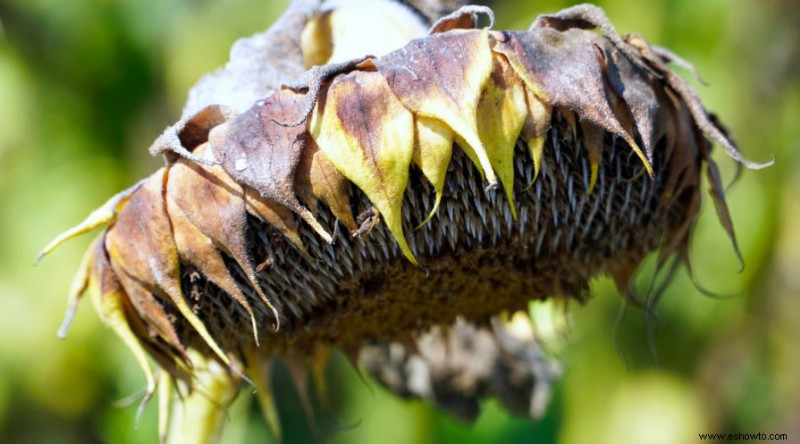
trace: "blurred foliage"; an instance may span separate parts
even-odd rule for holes
[[[762,172],[748,172],[730,189],[729,200],[747,268],[742,273],[710,206],[706,204],[695,234],[692,257],[697,277],[704,286],[732,297],[712,298],[700,294],[682,271],[663,297],[655,326],[640,311],[630,310],[617,322],[621,300],[607,279],[595,281],[592,301],[569,309],[569,330],[560,337],[566,373],[556,389],[548,414],[538,422],[511,417],[491,401],[474,425],[462,424],[420,403],[397,400],[372,383],[365,385],[340,358],[330,371],[335,399],[340,399],[335,418],[320,417],[326,430],[338,430],[332,442],[431,442],[678,443],[698,441],[697,433],[734,432],[788,433],[791,439],[800,439],[800,348],[795,341],[800,335],[800,232],[791,221],[800,219],[800,124],[800,4],[793,0],[616,0],[599,1],[622,34],[634,31],[694,62],[709,87],[694,82],[706,104],[731,128],[745,154],[761,162],[776,154],[778,165]],[[87,303],[83,305],[65,343],[55,338],[69,281],[90,238],[74,241],[34,269],[30,264],[40,247],[109,196],[159,166],[145,151],[159,131],[177,118],[188,89],[201,74],[223,64],[234,39],[265,29],[286,3],[254,0],[110,0],[102,1],[4,0],[0,1],[0,267],[0,442],[145,443],[156,439],[155,404],[148,406],[138,429],[135,425],[135,405],[145,383],[131,356],[100,323]],[[247,389],[235,403],[224,442],[266,442],[270,439]],[[550,0],[493,2],[501,29],[526,29],[538,13],[559,10],[573,2]],[[313,438],[290,384],[278,384],[287,442],[305,442]],[[652,264],[639,274],[638,291],[646,290],[653,272]],[[732,162],[716,152],[726,178],[734,175]],[[651,326],[653,350],[647,345]]]

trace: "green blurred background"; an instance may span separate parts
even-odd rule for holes
[[[637,31],[654,44],[665,45],[695,64],[709,87],[693,82],[708,107],[728,124],[746,155],[760,162],[777,155],[777,166],[760,172],[749,172],[730,190],[729,201],[746,265],[742,274],[710,205],[705,205],[693,240],[692,255],[698,279],[719,293],[741,293],[734,298],[714,299],[700,294],[681,271],[662,301],[654,340],[660,360],[656,365],[648,349],[644,315],[631,310],[614,332],[621,301],[608,279],[594,281],[594,298],[583,307],[570,307],[570,329],[558,338],[565,371],[546,416],[537,422],[511,417],[490,400],[475,425],[462,424],[421,403],[397,400],[372,383],[367,388],[340,358],[330,372],[339,406],[336,422],[321,417],[334,442],[377,443],[477,442],[608,443],[699,443],[698,433],[787,433],[791,443],[800,441],[800,231],[791,221],[800,219],[800,3],[796,0],[612,0],[600,2],[621,33]],[[131,356],[101,324],[88,303],[82,304],[67,341],[56,339],[70,279],[91,236],[71,242],[35,268],[30,265],[38,250],[60,231],[77,222],[109,196],[157,168],[161,160],[150,158],[145,150],[160,131],[178,117],[188,89],[200,75],[225,63],[233,40],[266,28],[286,3],[260,0],[74,0],[0,0],[0,443],[143,443],[156,441],[156,405],[149,405],[137,430],[134,420],[136,403],[119,402],[143,389],[144,380]],[[249,390],[244,391],[233,407],[224,442],[270,442]],[[538,13],[560,10],[572,1],[495,1],[499,28],[526,29]],[[298,401],[288,383],[279,387],[287,443],[312,440]],[[720,152],[715,153],[727,178],[733,176],[733,164]],[[640,272],[639,289],[645,289],[653,267]]]

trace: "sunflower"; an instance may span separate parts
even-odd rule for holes
[[[495,31],[489,8],[468,5],[434,22],[428,31],[419,15],[386,13],[386,26],[402,26],[377,49],[349,48],[341,31],[347,8],[298,0],[269,31],[236,43],[228,66],[204,79],[192,90],[182,118],[155,141],[150,151],[166,159],[162,168],[112,199],[44,249],[44,255],[68,238],[107,224],[86,255],[72,289],[64,333],[80,296],[88,286],[101,318],[132,350],[148,379],[147,401],[161,385],[164,440],[171,389],[176,386],[193,424],[202,415],[205,426],[191,433],[206,440],[217,434],[226,407],[244,383],[256,386],[269,425],[281,433],[269,380],[273,355],[285,360],[307,403],[309,371],[324,401],[324,367],[333,349],[340,349],[400,396],[425,397],[464,419],[476,417],[479,398],[497,395],[510,410],[535,416],[544,410],[549,383],[558,375],[558,365],[545,355],[531,333],[527,309],[530,300],[586,301],[591,277],[610,274],[627,302],[651,312],[660,297],[660,287],[641,298],[631,290],[630,281],[645,256],[654,251],[668,278],[688,259],[688,244],[701,202],[701,178],[705,172],[720,222],[737,248],[717,167],[710,155],[713,140],[743,167],[764,167],[743,158],[721,124],[703,108],[692,88],[666,65],[685,62],[665,49],[652,46],[636,35],[619,36],[599,7],[581,5],[538,18],[527,32]],[[478,27],[480,16],[487,16],[490,27]]]

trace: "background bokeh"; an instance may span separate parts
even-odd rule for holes
[[[729,201],[746,266],[742,273],[710,205],[705,205],[693,240],[692,257],[697,277],[705,287],[733,297],[713,298],[700,294],[682,271],[664,296],[653,337],[656,360],[647,341],[648,324],[642,313],[632,310],[618,323],[621,300],[607,279],[593,282],[594,298],[584,305],[569,307],[569,329],[554,339],[565,368],[546,416],[537,422],[511,417],[490,400],[475,425],[464,424],[439,413],[423,403],[397,400],[374,383],[366,384],[339,358],[330,373],[339,407],[334,418],[318,418],[340,443],[510,442],[575,443],[698,443],[698,433],[787,433],[791,442],[800,442],[800,236],[800,180],[800,2],[793,0],[599,0],[621,33],[636,31],[653,43],[666,46],[694,63],[709,86],[693,81],[705,103],[731,128],[745,154],[759,162],[777,156],[777,165],[761,172],[746,172],[730,191]],[[187,91],[200,75],[225,63],[232,41],[268,27],[286,3],[261,0],[108,0],[102,1],[0,0],[0,443],[144,443],[156,441],[156,404],[149,405],[138,429],[133,418],[144,381],[131,356],[101,324],[88,303],[82,305],[66,342],[56,339],[70,279],[91,236],[71,242],[35,268],[30,265],[39,249],[60,231],[77,222],[109,196],[157,168],[161,160],[150,158],[145,150],[160,131],[178,118]],[[270,438],[258,415],[252,395],[246,389],[233,407],[224,443],[269,442]],[[553,0],[493,2],[500,28],[526,29],[538,13],[556,11],[573,3]],[[287,443],[313,440],[290,383],[278,389]],[[727,179],[733,176],[733,164],[719,151],[715,154]],[[641,271],[638,288],[645,289],[653,266]]]

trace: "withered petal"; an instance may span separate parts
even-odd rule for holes
[[[454,134],[451,128],[438,120],[421,116],[417,116],[415,120],[415,143],[412,158],[413,163],[419,167],[424,176],[430,181],[436,191],[436,200],[432,210],[424,221],[420,223],[420,227],[426,224],[433,217],[440,205],[444,190],[446,175],[452,156]]]
[[[260,219],[267,222],[284,236],[300,251],[305,255],[308,254],[300,237],[297,223],[293,217],[291,210],[276,202],[261,197],[258,192],[248,187],[244,188],[246,206],[247,212],[254,215]]]
[[[414,143],[413,115],[397,100],[380,74],[376,72],[357,71],[337,78],[331,85],[325,98],[311,120],[311,133],[320,149],[337,169],[362,190],[379,211],[403,252],[412,263],[416,261],[406,241],[402,225],[401,207],[408,178]]]
[[[144,285],[139,300],[149,302],[152,296],[148,297],[150,290],[165,295],[224,363],[229,364],[229,359],[221,349],[198,316],[192,312],[181,290],[180,275],[180,263],[164,201],[164,187],[169,168],[163,168],[148,179],[132,196],[127,205],[121,210],[116,223],[106,236],[106,248],[115,267],[119,267],[134,280]],[[150,309],[156,303],[153,299],[149,307],[142,306],[137,308]],[[156,315],[162,325],[167,318]],[[123,282],[123,286],[131,293],[128,282]]]
[[[583,143],[587,150],[590,164],[590,176],[588,194],[591,194],[595,186],[603,148],[603,140],[605,132],[599,127],[586,120],[580,122],[583,135]]]
[[[442,34],[434,34],[426,38],[414,40],[404,47],[372,62],[385,78],[395,96],[415,115],[438,119],[452,128],[474,152],[479,161],[479,165],[490,185],[496,185],[497,179],[483,145],[477,133],[477,108],[481,93],[492,72],[493,62],[487,30],[457,30]]]
[[[60,234],[41,251],[35,260],[34,265],[64,242],[75,237],[88,232],[98,227],[108,224],[114,220],[119,212],[127,202],[132,194],[147,180],[143,179],[125,190],[116,194],[102,205],[87,216],[86,219],[76,226]]]
[[[604,78],[604,73],[596,49],[598,42],[602,43],[602,37],[576,29],[561,31],[549,28],[541,28],[534,32],[503,32],[502,38],[498,38],[493,50],[506,56],[512,67],[525,82],[527,87],[554,107],[564,107],[578,114],[578,118],[589,120],[609,132],[623,138],[641,159],[649,174],[653,175],[652,166],[629,133],[623,127],[615,115],[610,102]]]
[[[744,264],[735,234],[732,219],[725,198],[725,194],[719,170],[716,163],[712,158],[708,157],[706,160],[707,174],[708,180],[711,187],[710,191],[718,219],[728,235],[735,254],[740,264],[740,271],[744,268]]]
[[[528,108],[523,84],[510,66],[503,60],[503,56],[493,53],[493,70],[480,98],[477,111],[478,119],[478,132],[491,164],[497,175],[504,189],[513,218],[517,217],[514,201],[514,147],[521,133],[525,120],[528,115]]]
[[[155,376],[149,361],[148,354],[142,343],[144,338],[136,335],[126,314],[125,306],[130,304],[128,297],[115,275],[106,255],[105,248],[105,235],[100,235],[87,252],[93,264],[88,277],[91,288],[90,292],[93,304],[103,323],[116,334],[117,334],[133,355],[137,363],[145,375],[146,383],[146,393],[140,408],[149,400],[156,388]]]
[[[274,314],[276,321],[276,331],[280,324],[280,318],[276,308],[263,292],[258,282],[246,242],[246,207],[243,187],[232,180],[220,166],[202,167],[180,159],[169,171],[169,183],[166,195],[169,202],[174,203],[200,232],[212,239],[215,245],[230,255],[239,264],[261,299]]]
[[[653,162],[653,145],[661,136],[657,134],[660,106],[650,82],[628,59],[612,49],[604,48],[606,64],[605,71],[610,84],[617,96],[623,99],[629,110],[641,139],[648,161]]]
[[[526,101],[528,112],[520,136],[524,140],[528,147],[532,159],[534,163],[534,175],[528,187],[532,186],[541,171],[541,166],[546,134],[551,125],[552,115],[552,107],[534,93],[530,89],[525,88]]]
[[[230,274],[222,257],[214,245],[213,241],[201,231],[185,216],[180,208],[172,207],[173,203],[168,199],[167,204],[174,235],[177,250],[182,260],[193,265],[205,276],[236,301],[247,313],[250,319],[255,341],[258,345],[258,330],[255,317],[252,308]]]
[[[331,162],[319,148],[315,140],[309,136],[295,178],[295,186],[298,193],[309,207],[316,208],[317,198],[327,205],[335,217],[341,221],[351,232],[358,229],[349,200],[351,184],[347,179]]]
[[[227,125],[218,127],[210,134],[209,139],[214,155],[221,163],[225,171],[238,183],[249,186],[258,191],[263,197],[277,202],[287,207],[300,216],[327,241],[331,242],[331,236],[319,223],[308,210],[301,205],[294,190],[294,177],[305,146],[307,129],[305,125],[285,126],[277,122],[290,121],[300,117],[305,99],[303,94],[286,89],[257,102],[247,111],[241,114]]]

